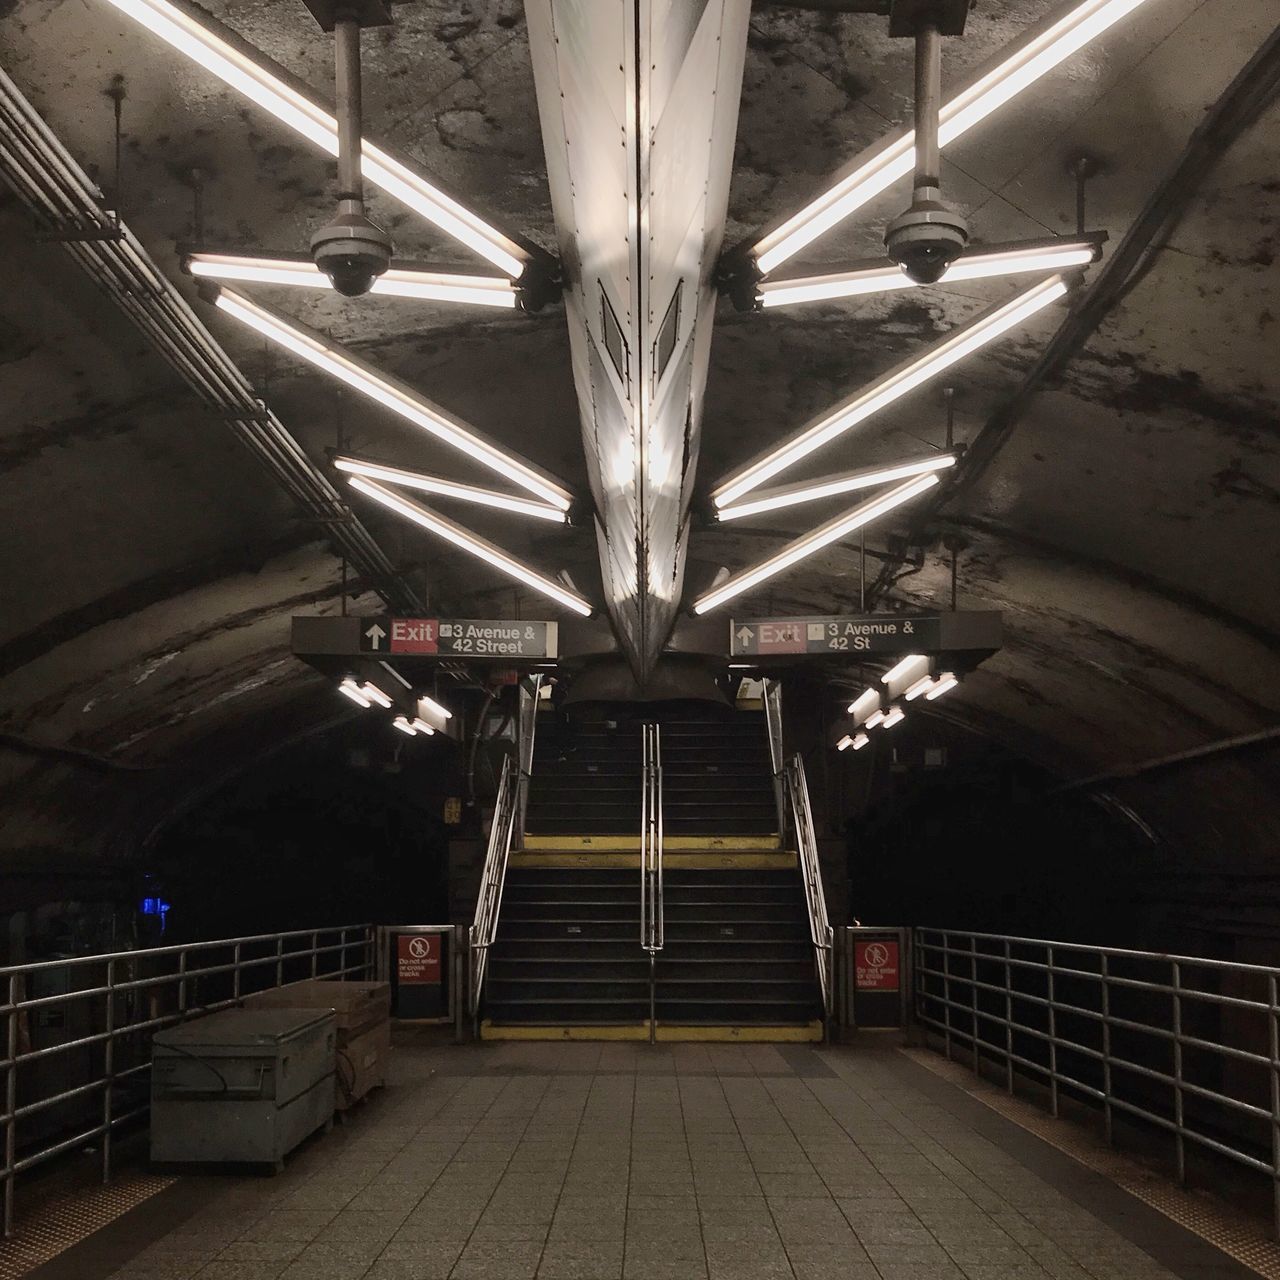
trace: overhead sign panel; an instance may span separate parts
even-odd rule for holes
[[[556,622],[486,619],[415,618],[374,615],[336,618],[304,617],[293,618],[293,650],[300,655],[356,656],[361,655],[472,658],[536,659],[555,658],[558,652],[558,626]]]
[[[994,611],[934,614],[838,616],[740,620],[730,621],[730,653],[734,656],[877,654],[946,652],[965,649],[994,650],[1001,646],[1001,615]]]

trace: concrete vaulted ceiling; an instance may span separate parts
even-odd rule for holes
[[[1024,385],[1067,314],[1053,307],[955,373],[957,438],[975,446],[960,487],[868,539],[881,607],[946,605],[951,583],[944,538],[960,537],[959,602],[1006,611],[1007,646],[947,701],[952,715],[1072,779],[1274,727],[1280,707],[1280,295],[1273,259],[1280,246],[1280,187],[1273,166],[1280,114],[1273,97],[1219,135],[1212,165],[1186,164],[1194,132],[1274,28],[1274,0],[1149,0],[1137,13],[944,154],[943,183],[984,242],[1073,230],[1069,157],[1085,149],[1102,163],[1088,190],[1088,224],[1110,231],[1109,256],[1134,232],[1146,250],[1046,377]],[[52,863],[89,851],[126,857],[172,798],[174,770],[216,775],[336,714],[331,693],[288,654],[289,615],[339,609],[340,571],[321,526],[302,517],[272,480],[0,185],[0,502],[6,517],[0,555],[0,857]],[[73,155],[108,191],[113,181],[112,77],[124,75],[122,212],[152,257],[194,299],[174,249],[193,234],[192,171],[201,173],[204,244],[229,250],[300,249],[332,209],[332,164],[100,0],[0,0],[0,64]],[[366,132],[413,158],[504,228],[556,246],[524,15],[517,1],[405,0],[392,26],[366,36]],[[759,5],[752,14],[726,244],[799,207],[834,170],[909,114],[910,50],[879,18]],[[257,288],[256,295],[320,328],[579,488],[587,483],[563,312],[528,315]],[[752,315],[721,306],[710,355],[699,489],[1017,286],[996,280]],[[316,462],[336,444],[430,470],[431,452],[403,426],[197,304],[202,318]],[[360,514],[419,596],[443,612],[546,615],[533,596],[363,507]],[[331,45],[295,0],[211,0],[209,11],[321,93],[331,93]],[[917,391],[824,453],[803,475],[891,460],[942,439],[938,389]],[[689,550],[685,603],[723,566],[741,567],[840,506],[695,529]],[[745,601],[740,612],[825,612],[858,606],[858,549],[840,544]],[[599,596],[597,545],[590,528],[536,530],[499,515],[471,519],[476,529]],[[954,82],[1052,9],[1046,0],[987,0],[944,51],[944,82]],[[1199,841],[1239,840],[1238,820],[1275,768],[1251,756],[1223,766],[1200,805]],[[898,186],[806,251],[805,267],[877,254],[885,222],[907,202]],[[373,216],[393,230],[399,257],[477,267],[417,217],[375,194]],[[1154,195],[1160,216],[1148,232],[1140,219]]]

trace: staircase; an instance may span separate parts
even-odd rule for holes
[[[666,830],[668,835],[775,835],[777,823],[770,760],[762,712],[727,712],[726,718],[674,719],[662,723]],[[639,721],[618,719],[595,721],[565,736],[552,724],[538,726],[526,827],[529,835],[636,835],[641,783],[641,741]]]
[[[665,947],[657,956],[651,994],[648,957],[640,945],[639,819],[641,799],[641,727],[638,720],[600,720],[562,737],[546,712],[538,723],[524,841],[511,855],[485,989],[482,1030],[486,1038],[649,1038],[652,1014],[657,1039],[787,1040],[819,1038],[822,1012],[797,855],[780,847],[766,727],[761,712],[727,711],[720,715],[674,714],[662,720],[665,844]]]

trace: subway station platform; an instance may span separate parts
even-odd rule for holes
[[[587,1043],[438,1045],[402,1032],[389,1084],[327,1136],[314,1138],[292,1156],[280,1176],[186,1176],[31,1274],[41,1280],[523,1280],[862,1280],[1232,1280],[1257,1274],[987,1106],[913,1056],[883,1042],[854,1046]]]

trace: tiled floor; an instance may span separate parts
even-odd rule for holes
[[[157,1197],[149,1212],[173,1215],[128,1246],[132,1256],[87,1242],[67,1264],[84,1280],[276,1280],[606,1280],[775,1280],[1158,1280],[1248,1275],[1121,1192],[1092,1184],[1080,1194],[1074,1165],[894,1051],[761,1046],[530,1045],[398,1048],[392,1084],[348,1123],[300,1150],[280,1177],[187,1179],[183,1197]]]

